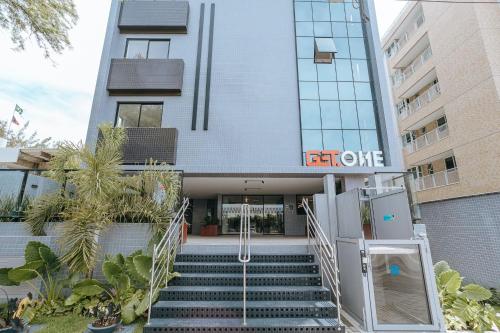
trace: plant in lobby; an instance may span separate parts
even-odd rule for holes
[[[476,284],[469,284],[462,287],[462,278],[459,272],[452,270],[446,262],[442,261],[435,264],[434,268],[439,296],[448,330],[464,330],[468,329],[477,332],[483,332],[492,329],[493,325],[500,326],[500,320],[497,318],[495,309],[487,302],[492,296],[491,292],[485,288]]]
[[[127,136],[123,128],[114,128],[109,125],[101,125],[100,136],[95,149],[78,144],[67,142],[60,145],[58,151],[49,163],[49,171],[44,174],[54,180],[72,187],[71,193],[62,189],[60,193],[46,195],[39,198],[28,209],[26,221],[34,235],[44,235],[45,223],[55,220],[63,220],[61,239],[61,247],[63,251],[62,262],[66,264],[71,272],[82,272],[90,277],[97,261],[99,236],[114,222],[127,222],[150,223],[153,229],[153,242],[163,234],[173,215],[178,201],[181,181],[178,174],[161,165],[161,170],[155,170],[156,164],[151,160],[143,171],[133,174],[122,174],[122,148]]]
[[[217,236],[218,234],[218,227],[219,221],[217,217],[212,215],[207,215],[204,219],[204,223],[201,228],[201,236]]]

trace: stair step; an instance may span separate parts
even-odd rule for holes
[[[247,274],[247,286],[289,286],[293,285],[300,286],[321,286],[321,276],[318,274]],[[241,273],[210,273],[206,274],[194,273],[182,273],[181,276],[176,278],[169,282],[169,286],[185,286],[189,285],[204,286],[242,286],[243,277]]]
[[[242,263],[230,263],[208,262],[176,262],[174,265],[174,271],[181,273],[242,273],[243,267]],[[303,273],[305,274],[318,273],[319,269],[318,265],[313,263],[253,263],[251,262],[247,264],[247,273]]]
[[[306,333],[344,332],[344,328],[339,326],[337,321],[332,318],[267,318],[248,318],[246,327],[242,325],[242,319],[198,318],[180,318],[156,319],[151,320],[151,324],[144,327],[144,333],[169,333],[173,332],[180,333],[189,333],[210,332],[216,333],[229,332],[236,333],[278,332],[282,333],[287,332],[308,332]]]
[[[243,314],[243,301],[160,301],[153,306],[151,314],[152,318],[241,318]],[[336,307],[332,302],[326,301],[249,301],[247,304],[247,318],[318,318],[335,317],[336,313]]]
[[[300,254],[272,255],[262,255],[256,254],[251,256],[251,262],[256,262],[279,263],[277,262],[288,263],[292,262],[313,263],[314,261],[314,255]],[[186,262],[229,262],[238,263],[238,256],[235,254],[178,254],[175,261]]]
[[[318,286],[249,286],[247,289],[247,301],[327,301],[331,300],[331,296],[330,291],[326,288]],[[243,286],[171,286],[161,290],[159,300],[164,301],[237,301],[242,300]]]

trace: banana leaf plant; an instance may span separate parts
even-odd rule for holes
[[[458,271],[451,269],[447,262],[441,261],[435,264],[434,268],[439,296],[440,301],[448,329],[453,330],[473,330],[476,332],[484,332],[492,329],[493,325],[500,326],[500,320],[497,316],[494,307],[488,302],[493,295],[488,289],[476,284],[468,284],[462,287],[462,282],[463,278]]]
[[[68,306],[75,304],[86,298],[104,295],[111,300],[111,302],[120,308],[121,319],[124,324],[128,324],[134,321],[138,317],[142,316],[149,309],[149,286],[152,262],[152,257],[142,254],[142,251],[137,251],[126,257],[118,253],[116,256],[106,256],[102,264],[102,271],[107,283],[102,283],[95,279],[86,279],[76,284],[73,288],[72,294],[67,298],[65,304]],[[156,299],[158,295],[153,298]]]

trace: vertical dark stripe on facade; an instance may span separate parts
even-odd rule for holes
[[[199,30],[198,35],[197,57],[196,64],[195,80],[194,95],[193,105],[192,122],[192,130],[196,130],[197,118],[198,99],[199,93],[200,68],[201,66],[201,54],[203,38],[204,15],[205,5],[203,2],[200,6]]]
[[[209,109],[210,97],[211,74],[212,66],[212,60],[213,42],[214,22],[215,8],[215,4],[213,3],[211,4],[210,19],[209,35],[208,54],[207,69],[206,90],[205,99],[204,122],[204,130],[208,130]]]

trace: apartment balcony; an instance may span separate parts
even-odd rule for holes
[[[404,55],[409,49],[412,43],[411,42],[420,38],[423,32],[421,28],[425,21],[425,18],[422,12],[418,12],[415,16],[406,23],[406,27],[401,28],[404,31],[397,35],[397,36],[386,50],[386,54],[389,59],[389,62],[392,64],[396,63],[402,55]]]
[[[415,138],[415,139],[410,142],[405,144],[404,147],[405,151],[410,154],[420,150],[426,147],[434,144],[440,141],[449,136],[449,131],[448,124],[446,123],[439,126],[433,130]]]
[[[182,89],[184,70],[184,61],[181,59],[112,59],[109,73],[107,89],[110,95],[180,95]]]
[[[404,68],[399,70],[394,74],[391,77],[392,84],[394,88],[398,88],[406,81],[414,75],[417,71],[419,69],[432,57],[432,50],[429,46],[412,61],[411,64]]]
[[[123,148],[123,164],[143,164],[147,162],[151,159],[159,163],[164,163],[174,165],[176,162],[176,155],[178,131],[176,128],[163,128],[141,127],[135,127],[131,128],[126,128],[127,140]]]
[[[411,99],[409,103],[405,103],[398,107],[399,114],[398,115],[399,119],[402,120],[415,113],[422,109],[425,106],[433,101],[442,94],[440,88],[439,83],[435,83],[425,90],[415,98]]]
[[[459,178],[458,171],[455,167],[454,169],[450,169],[425,176],[419,177],[415,180],[415,187],[417,191],[421,191],[438,187],[440,187],[454,184],[459,183]]]

